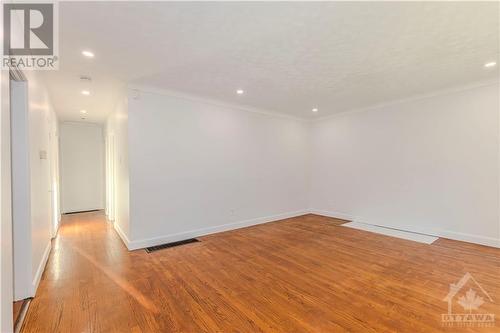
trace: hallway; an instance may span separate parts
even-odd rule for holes
[[[127,280],[134,281],[140,277],[130,268],[139,266],[142,259],[133,253],[130,254],[114,231],[112,225],[107,223],[104,215],[101,211],[85,213],[64,215],[58,235],[53,241],[53,248],[36,296],[30,306],[22,332],[100,332],[105,331],[128,332],[133,325],[129,326],[130,314],[142,302],[147,302],[146,297],[137,291]],[[135,296],[137,301],[131,301]],[[111,327],[106,323],[112,323]]]

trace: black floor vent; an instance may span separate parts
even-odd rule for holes
[[[180,241],[164,244],[158,245],[156,246],[148,247],[145,249],[147,253],[149,253],[160,250],[177,246],[188,244],[196,242],[199,242],[199,240],[195,239],[188,239]]]
[[[79,211],[75,211],[63,213],[63,215],[77,214],[82,213],[95,212],[100,211],[99,209],[95,209],[93,210],[89,210]]]

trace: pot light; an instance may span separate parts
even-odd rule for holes
[[[87,111],[85,110],[81,110],[80,113],[83,114],[87,114]]]
[[[83,52],[82,50],[82,55],[84,55],[86,57],[90,58],[94,58],[94,53],[90,51],[86,50],[84,50]]]
[[[245,92],[241,89],[237,89],[239,90],[236,90],[236,93],[240,95],[241,95]]]
[[[81,91],[82,96],[83,95],[88,95],[86,96],[90,95],[90,91],[86,90],[85,90]]]
[[[484,67],[488,68],[496,66],[496,62],[487,62],[489,63],[485,63],[484,66]]]
[[[318,108],[314,108],[313,107],[312,112],[318,112]]]

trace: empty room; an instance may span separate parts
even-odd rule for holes
[[[0,332],[117,332],[121,333],[216,332],[500,332],[500,2],[328,2],[4,1],[2,5],[2,35],[0,145],[1,286]]]

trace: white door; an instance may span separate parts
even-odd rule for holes
[[[65,122],[60,124],[60,129],[61,187],[61,206],[63,213],[88,211],[105,209],[105,205],[104,140],[102,128],[100,125],[78,122]]]

